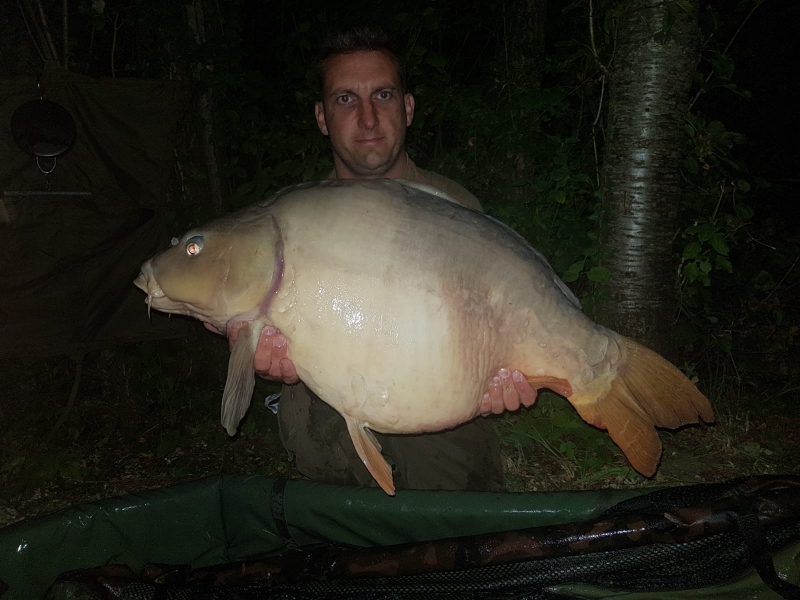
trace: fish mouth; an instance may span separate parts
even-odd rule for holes
[[[165,294],[155,279],[153,271],[152,265],[149,261],[143,265],[139,275],[134,281],[134,285],[146,293],[147,297],[145,301],[148,306],[148,318],[150,318],[150,313],[153,303],[153,299],[157,300],[165,298]],[[159,308],[157,303],[155,308]]]

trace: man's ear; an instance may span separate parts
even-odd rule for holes
[[[410,92],[404,95],[404,100],[406,115],[407,127],[410,127],[413,121],[415,105],[415,101],[413,96]]]
[[[319,130],[320,130],[323,135],[327,136],[329,133],[325,117],[324,110],[323,102],[317,101],[315,104],[315,114]]]

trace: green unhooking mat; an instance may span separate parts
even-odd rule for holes
[[[51,516],[26,521],[0,530],[0,579],[3,599],[146,599],[323,598],[396,599],[427,598],[800,598],[800,476],[769,476],[738,479],[725,483],[668,488],[654,491],[628,490],[517,494],[401,491],[393,498],[376,489],[335,487],[319,483],[226,475],[70,509]]]

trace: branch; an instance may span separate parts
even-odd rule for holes
[[[726,56],[728,51],[748,20],[749,20],[752,15],[766,0],[761,0],[756,2],[756,3],[741,23],[721,54],[721,56]],[[705,91],[702,85],[688,105],[688,111],[690,111],[699,98]],[[708,84],[714,73],[713,67],[704,80],[704,84]]]
[[[593,4],[592,0],[589,0],[589,21],[588,19],[590,37],[591,45],[592,52],[596,60],[600,65],[598,53],[596,48],[594,32],[593,23]]]

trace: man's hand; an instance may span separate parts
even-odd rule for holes
[[[287,341],[284,335],[279,333],[277,329],[270,327],[265,327],[260,335],[254,359],[254,367],[257,374],[264,378],[289,384],[294,384],[300,381],[293,363],[287,356]],[[232,348],[235,343],[243,323],[238,323],[231,326],[230,330],[229,343]],[[206,328],[217,333],[221,333],[214,327],[206,323]]]
[[[537,396],[537,391],[533,389],[523,374],[519,371],[510,372],[505,368],[501,368],[490,383],[488,388],[483,397],[479,413],[484,417],[492,414],[500,414],[506,410],[515,411],[521,406],[529,407],[535,403]]]

